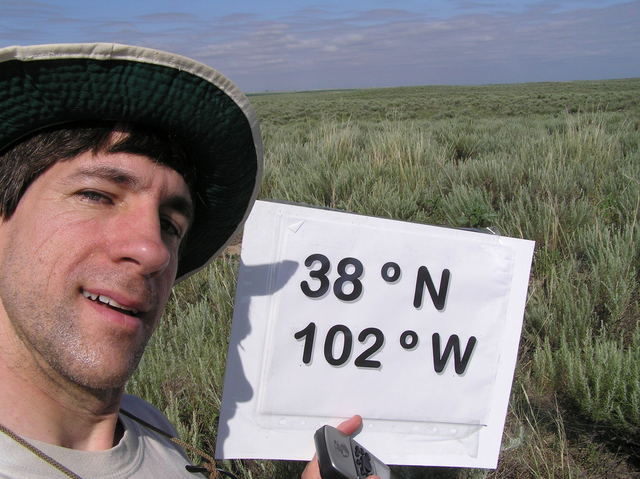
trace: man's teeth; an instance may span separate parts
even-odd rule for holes
[[[138,310],[132,309],[124,306],[119,303],[111,298],[104,295],[98,295],[90,293],[86,291],[83,291],[83,295],[87,298],[93,301],[97,301],[104,304],[108,305],[133,314],[138,314]]]

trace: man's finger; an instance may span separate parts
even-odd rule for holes
[[[362,417],[358,415],[355,415],[339,424],[336,428],[345,434],[350,435],[354,434],[362,425]],[[313,459],[308,463],[302,474],[301,479],[321,479],[319,468],[316,456],[314,455]],[[379,479],[376,475],[367,479]]]
[[[355,415],[350,418],[346,420],[339,424],[336,428],[345,434],[352,435],[358,431],[362,426],[362,417],[358,415]],[[370,476],[366,479],[380,479],[379,476]],[[315,455],[313,460],[316,460]]]
[[[346,420],[339,424],[336,428],[343,433],[349,435],[353,434],[361,428],[362,424],[362,417],[358,415],[355,415],[350,418]]]

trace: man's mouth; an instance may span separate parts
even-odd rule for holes
[[[108,296],[102,295],[93,294],[83,290],[82,291],[83,296],[92,301],[100,303],[122,313],[132,316],[139,317],[140,311],[122,305]]]

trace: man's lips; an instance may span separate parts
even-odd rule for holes
[[[106,295],[102,294],[92,293],[83,289],[82,293],[84,297],[92,301],[102,304],[111,308],[118,311],[131,316],[137,317],[141,316],[142,312],[140,310],[130,306],[124,305],[120,303],[114,299]]]

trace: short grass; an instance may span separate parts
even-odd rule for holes
[[[519,357],[498,469],[494,471],[405,467],[395,468],[399,478],[556,478],[639,477],[640,471],[640,324],[640,79],[590,82],[546,83],[473,87],[424,87],[254,95],[251,99],[262,119],[266,156],[265,178],[261,197],[333,207],[364,214],[425,223],[473,227],[496,226],[503,234],[537,241]],[[175,289],[170,307],[129,388],[165,410],[184,438],[202,447],[213,450],[238,261],[237,255],[225,254],[211,266]],[[226,466],[245,478],[296,478],[303,464],[265,461],[231,461]]]

